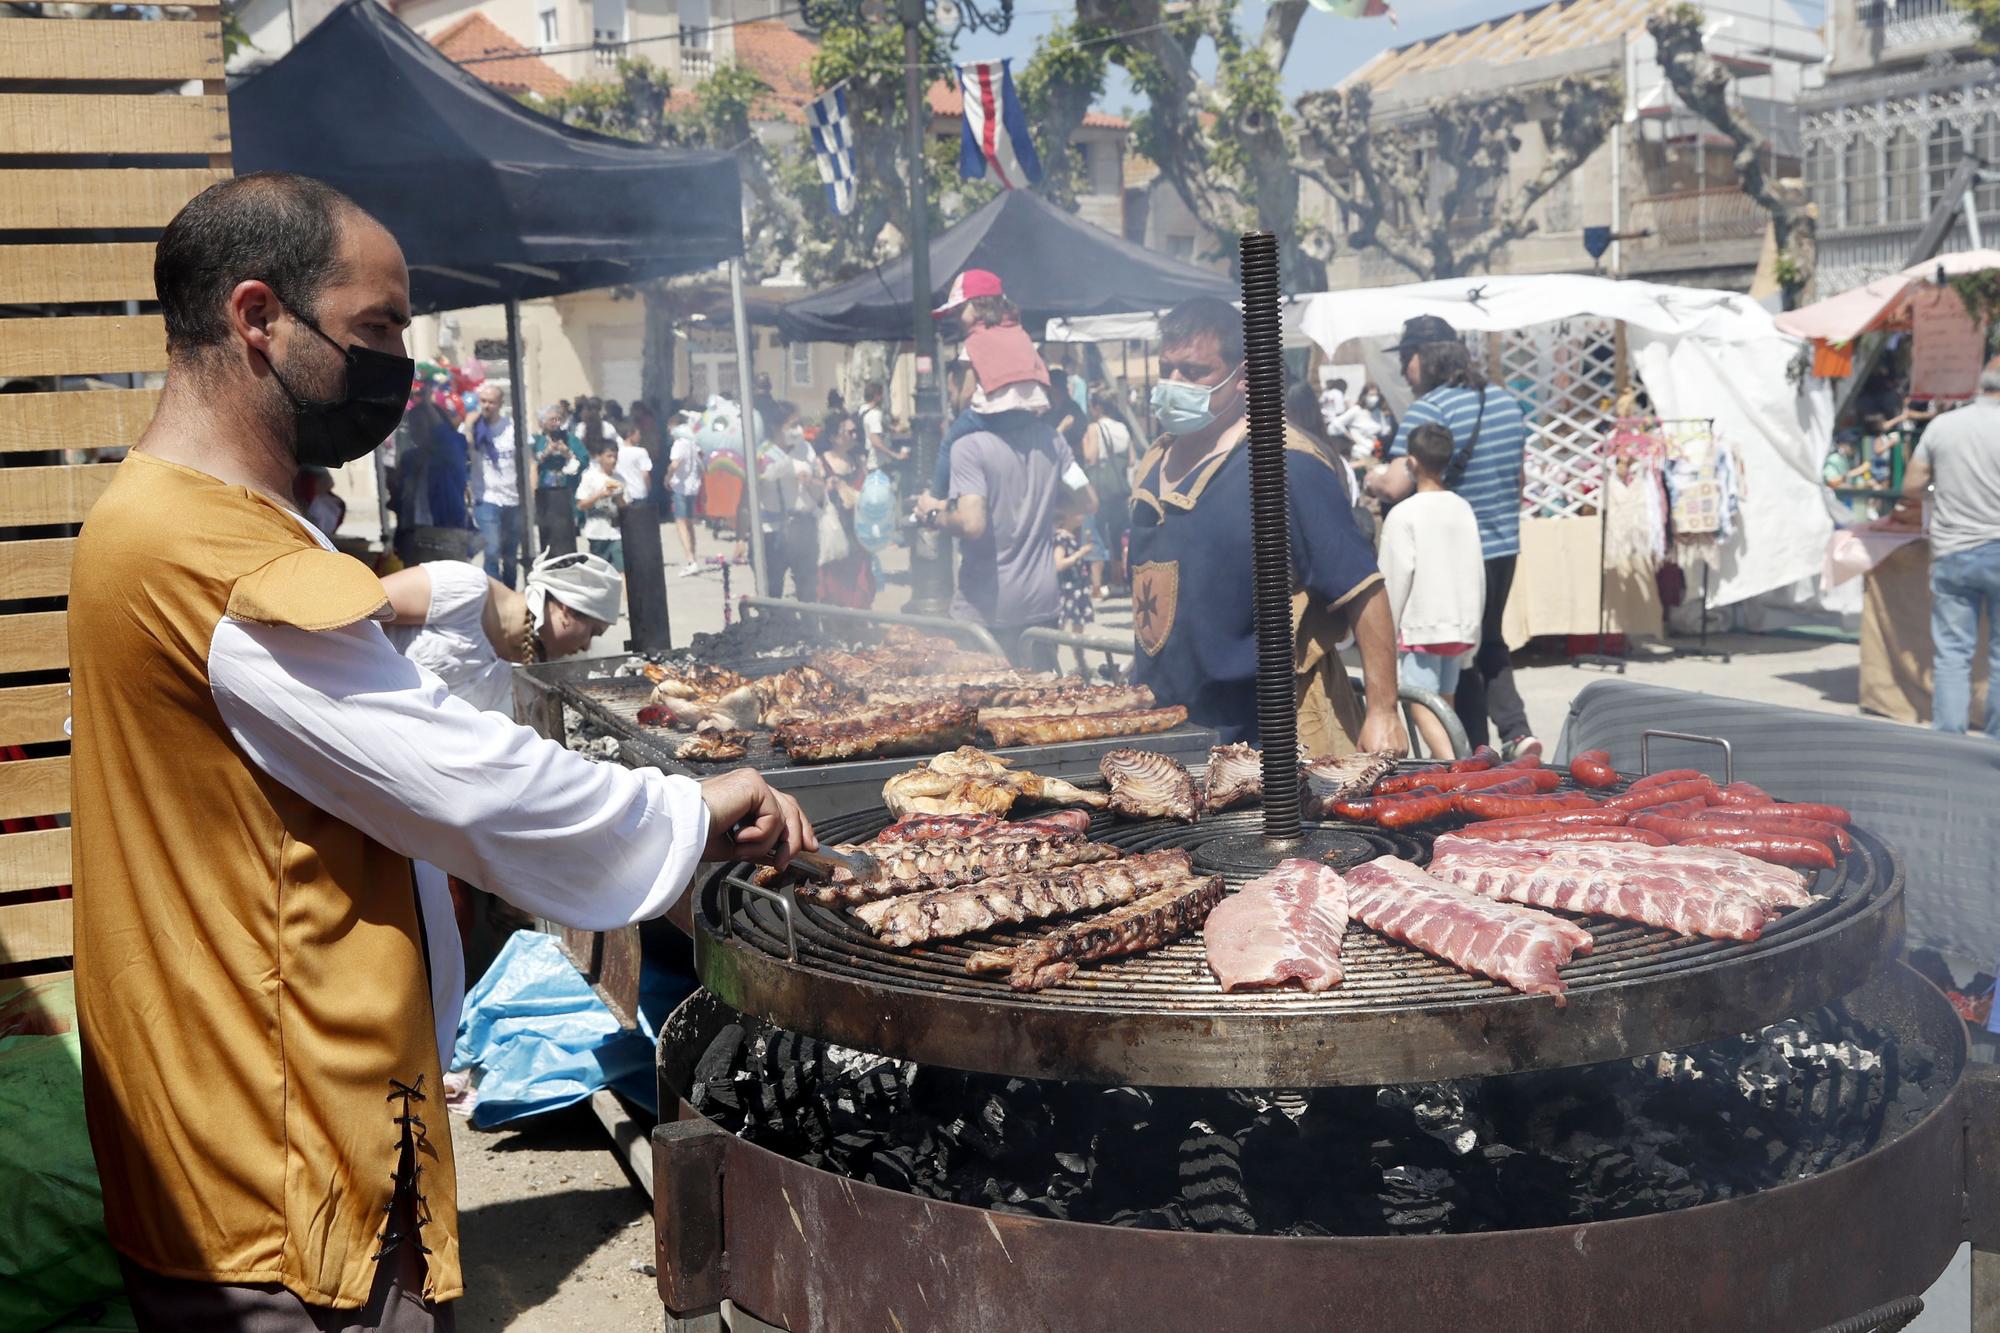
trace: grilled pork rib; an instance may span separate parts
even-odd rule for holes
[[[1556,970],[1577,954],[1591,952],[1592,936],[1572,922],[1541,912],[1488,899],[1431,876],[1413,864],[1394,857],[1382,857],[1345,871],[1351,915],[1373,930],[1434,955],[1466,971],[1489,977],[1528,994],[1552,994],[1560,1005],[1565,987]]]
[[[1217,875],[1205,878],[1191,877],[1168,884],[1114,909],[1062,927],[1033,942],[1016,948],[975,953],[966,961],[967,972],[1009,971],[1011,988],[1032,992],[1069,980],[1081,963],[1156,949],[1201,925],[1224,894],[1225,880]]]
[[[980,725],[998,747],[1033,745],[1156,733],[1169,730],[1184,723],[1187,715],[1185,707],[1175,706],[1169,708],[1133,709],[1111,712],[1071,715],[1060,712],[1012,717],[992,717],[982,711]]]
[[[991,878],[960,888],[913,894],[864,904],[854,909],[854,916],[890,946],[900,947],[976,933],[998,926],[1054,917],[1127,902],[1191,875],[1191,858],[1184,850],[1170,849],[1121,859],[1110,863]]]
[[[1428,869],[1435,876],[1489,898],[1527,905],[1617,917],[1689,935],[1748,941],[1758,939],[1770,912],[1750,895],[1711,884],[1686,881],[1671,873],[1590,869],[1538,857],[1503,842],[1435,855]]]
[[[1005,821],[986,815],[918,815],[895,823],[878,833],[872,841],[876,843],[908,842],[943,837],[1003,839],[1087,832],[1090,817],[1087,811],[1065,810],[1026,820]]]
[[[861,881],[842,869],[830,882],[803,884],[796,889],[797,896],[830,905],[851,904],[970,884],[997,876],[1118,858],[1118,849],[1089,841],[1077,834],[1064,832],[1012,839],[966,838],[933,838],[901,843],[843,846],[836,850],[866,852],[877,861],[878,875]]]
[[[812,762],[914,753],[962,742],[968,737],[977,718],[974,709],[955,702],[939,702],[929,706],[898,710],[869,710],[844,717],[788,724],[773,730],[773,742],[797,761]]]
[[[1211,813],[1261,799],[1263,794],[1262,760],[1260,751],[1244,742],[1211,748],[1205,777],[1203,799],[1204,808]]]
[[[1341,757],[1310,760],[1301,769],[1307,797],[1303,805],[1309,818],[1328,818],[1334,801],[1354,798],[1368,793],[1380,779],[1395,769],[1395,756],[1374,752],[1357,752]]]
[[[1126,748],[1109,751],[1100,761],[1100,772],[1110,787],[1110,807],[1115,813],[1137,818],[1169,818],[1193,823],[1202,813],[1201,796],[1188,769],[1170,757],[1151,752]]]
[[[1296,858],[1287,860],[1223,901],[1208,917],[1203,930],[1206,959],[1224,991],[1279,986],[1295,980],[1308,992],[1321,992],[1344,980],[1340,949],[1349,918],[1348,889],[1338,872],[1323,863]]]
[[[981,720],[1044,716],[1084,715],[1154,709],[1155,697],[1148,686],[1062,686],[1046,688],[1010,689],[991,692],[991,699],[981,707]]]

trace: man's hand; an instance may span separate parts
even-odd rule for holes
[[[1400,756],[1409,753],[1409,741],[1406,728],[1399,710],[1394,708],[1386,710],[1370,710],[1366,713],[1357,738],[1358,749],[1370,752],[1384,752]]]
[[[921,493],[915,498],[914,507],[916,514],[921,518],[932,513],[941,512],[948,508],[948,501],[933,495],[926,491]]]
[[[817,849],[819,845],[812,828],[793,797],[772,789],[762,776],[750,769],[737,769],[699,783],[710,815],[710,826],[703,859],[713,861],[735,860],[766,861],[782,869],[795,851]]]

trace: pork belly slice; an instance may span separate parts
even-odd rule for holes
[[[1436,839],[1432,857],[1469,850],[1505,848],[1522,857],[1541,862],[1551,861],[1581,869],[1664,875],[1683,882],[1703,883],[1744,893],[1771,909],[1805,906],[1814,900],[1801,873],[1726,849],[1676,846],[1652,847],[1639,844],[1487,841],[1446,836]]]
[[[1073,977],[1082,963],[1159,948],[1202,924],[1223,894],[1226,882],[1220,875],[1200,877],[1190,875],[1172,881],[1120,907],[1065,925],[1033,942],[1012,948],[975,953],[966,961],[967,972],[1009,971],[1009,984],[1014,990],[1033,991],[1056,985]]]
[[[1321,992],[1342,981],[1341,946],[1349,915],[1348,888],[1339,873],[1322,862],[1288,859],[1219,904],[1208,916],[1203,931],[1207,962],[1225,991],[1281,986],[1295,981],[1309,992]]]
[[[1534,906],[1615,917],[1690,935],[1748,941],[1758,939],[1771,911],[1749,893],[1657,870],[1593,869],[1556,860],[1527,860],[1499,842],[1497,851],[1451,850],[1432,856],[1430,874],[1489,898]]]
[[[1588,932],[1574,923],[1531,909],[1488,899],[1434,877],[1407,861],[1385,856],[1350,869],[1344,873],[1353,918],[1383,935],[1412,945],[1469,972],[1485,976],[1529,994],[1550,994],[1561,1004],[1565,986],[1556,971],[1576,954],[1589,954],[1593,943]]]
[[[906,947],[927,941],[959,937],[1005,925],[1046,919],[1128,902],[1191,873],[1191,858],[1185,850],[1167,849],[1097,865],[984,879],[967,887],[909,894],[855,907],[854,917],[892,947]]]

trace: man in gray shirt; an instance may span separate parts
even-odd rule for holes
[[[1930,529],[1934,663],[1933,728],[1962,735],[1969,727],[1971,665],[1982,611],[1989,624],[1988,669],[2000,665],[2000,356],[1989,362],[1980,376],[1980,396],[1969,405],[1934,419],[1925,431],[1906,469],[1903,506],[1915,507],[1930,487]],[[2000,682],[1988,687],[1984,733],[2000,740]]]
[[[1063,486],[1083,492],[1087,509],[1095,511],[1095,498],[1068,445],[1033,406],[1013,407],[1012,402],[1048,402],[1036,386],[1016,384],[1012,396],[997,395],[989,405],[1002,409],[984,413],[986,429],[958,437],[951,450],[949,501],[920,496],[918,513],[956,533],[961,542],[959,588],[952,607],[952,615],[985,624],[1008,654],[1018,661],[1018,635],[1028,627],[1056,625],[1059,605],[1054,557],[1054,512]]]

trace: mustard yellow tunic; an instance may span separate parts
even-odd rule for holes
[[[461,1295],[454,1185],[419,910],[410,862],[259,773],[232,740],[213,700],[207,666],[212,635],[223,617],[324,632],[376,615],[386,603],[379,581],[360,562],[321,549],[286,510],[256,493],[135,452],[90,513],[77,548],[68,617],[73,681],[76,963],[87,1111],[112,1243],[131,1260],[162,1275],[227,1283],[279,1283],[310,1304],[350,1309],[364,1304],[374,1280],[402,1147],[414,1144],[429,1300]]]

